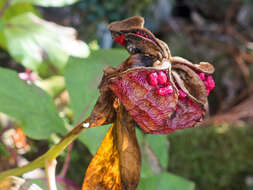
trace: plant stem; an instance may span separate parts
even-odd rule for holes
[[[22,167],[20,167],[2,172],[0,175],[0,181],[4,179],[9,176],[18,176],[22,175],[22,174],[38,168],[40,168],[44,166],[44,162],[45,158],[44,155],[40,157],[26,165]]]
[[[43,168],[46,161],[50,161],[49,162],[55,159],[64,149],[78,137],[81,132],[85,130],[85,129],[82,125],[82,124],[87,122],[87,120],[86,120],[79,124],[73,129],[65,136],[62,139],[59,143],[55,145],[44,154],[28,164],[22,167],[16,168],[0,173],[0,181],[9,176],[19,176],[23,174],[24,173],[28,172],[37,168]]]
[[[57,162],[55,159],[51,161],[46,161],[45,163],[46,173],[47,179],[49,190],[57,190],[55,175],[55,171]]]
[[[68,150],[66,158],[63,166],[62,170],[59,175],[60,176],[64,178],[65,178],[66,174],[68,170],[71,156],[72,149],[73,147],[73,143],[72,143],[68,146]]]

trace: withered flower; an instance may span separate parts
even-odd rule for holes
[[[114,22],[109,25],[109,29],[115,42],[123,46],[130,53],[130,57],[116,68],[110,67],[106,68],[102,81],[99,87],[100,91],[100,96],[93,110],[89,119],[89,123],[90,127],[110,123],[114,123],[113,127],[108,133],[97,153],[93,159],[87,171],[83,187],[83,189],[108,189],[136,189],[138,183],[140,167],[140,153],[136,139],[134,127],[134,121],[145,133],[156,134],[166,134],[174,131],[178,129],[193,127],[201,122],[208,108],[208,103],[207,98],[210,92],[215,86],[214,80],[211,75],[214,71],[214,67],[205,61],[198,64],[194,64],[187,60],[180,57],[175,57],[171,56],[170,51],[166,43],[158,39],[147,29],[143,27],[144,21],[142,17],[137,16],[118,22]],[[110,137],[115,140],[110,140],[112,146],[107,146],[104,144],[109,142]],[[112,163],[107,166],[104,161],[106,156],[106,163]],[[117,160],[113,156],[118,155]],[[117,175],[115,171],[119,171]],[[135,168],[131,169],[133,165]]]
[[[130,54],[129,58],[116,68],[109,67],[106,70],[99,88],[101,95],[91,116],[93,122],[102,121],[108,123],[112,122],[115,117],[115,112],[113,106],[113,102],[117,96],[131,116],[144,132],[154,134],[163,134],[172,132],[177,129],[182,129],[194,126],[202,120],[208,108],[208,104],[207,97],[215,85],[214,81],[211,75],[214,71],[214,67],[210,64],[206,62],[200,62],[200,64],[194,64],[187,60],[180,57],[172,57],[168,47],[164,42],[156,38],[150,31],[143,27],[144,21],[142,17],[135,16],[120,22],[110,23],[109,28],[115,41],[125,47]]]

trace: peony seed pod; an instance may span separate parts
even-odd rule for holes
[[[107,68],[100,86],[101,95],[94,109],[91,119],[94,120],[106,121],[105,123],[111,122],[115,116],[111,103],[118,98],[128,112],[131,117],[144,132],[152,134],[164,134],[172,132],[178,129],[193,127],[200,123],[203,119],[208,108],[208,103],[207,98],[210,92],[216,86],[211,75],[214,71],[214,67],[210,64],[206,62],[201,62],[198,64],[194,64],[184,58],[171,56],[170,51],[166,43],[156,38],[150,31],[143,27],[144,21],[142,17],[134,17],[118,22],[114,22],[109,25],[109,28],[115,41],[119,42],[130,54],[129,58],[116,68]],[[104,102],[109,102],[105,105],[104,106]]]

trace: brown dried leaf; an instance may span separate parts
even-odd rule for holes
[[[121,182],[119,164],[119,154],[115,145],[116,141],[115,137],[116,135],[116,125],[113,125],[109,130],[106,135],[96,154],[93,158],[88,167],[82,188],[82,190],[91,190],[95,189],[100,190],[121,190]]]
[[[111,32],[114,39],[115,39],[119,36],[121,36],[122,40],[123,40],[121,44],[122,45],[127,49],[130,54],[142,53],[145,54],[152,56],[157,59],[161,60],[164,58],[170,58],[170,52],[168,47],[167,44],[160,40],[155,37],[154,34],[147,29],[143,27],[144,23],[144,19],[142,17],[136,16],[120,21],[111,23],[108,28]]]
[[[114,122],[115,118],[115,111],[113,107],[113,104],[115,96],[108,88],[108,87],[105,86],[103,89],[104,90],[100,92],[100,95],[91,113],[89,121],[90,127],[97,126],[99,126],[107,124]]]
[[[183,66],[185,65],[174,64],[172,74],[179,87],[192,99],[196,102],[199,103],[207,108],[207,103],[208,103],[207,99],[207,95],[205,86],[199,77],[193,70],[188,67]]]
[[[200,64],[194,64],[187,60],[181,57],[174,56],[176,57],[171,57],[170,61],[171,61],[172,64],[183,64],[195,70],[196,71],[202,72],[208,74],[213,74],[215,70],[213,66],[213,65],[209,64],[211,63],[205,62],[200,62]]]
[[[160,59],[162,59],[163,55],[162,54],[159,46],[152,41],[143,37],[137,35],[133,33],[128,33],[130,34],[125,34],[126,44],[126,48],[130,54],[134,54],[138,53],[147,54],[151,56],[156,57]]]
[[[82,190],[136,190],[139,180],[141,160],[140,151],[137,142],[133,121],[128,115],[126,111],[123,106],[119,106],[116,123],[112,126],[105,137],[96,154],[93,158],[87,170],[83,185]]]
[[[131,17],[127,19],[120,21],[112,22],[108,27],[108,28],[110,31],[119,32],[123,30],[128,30],[132,28],[143,28],[144,22],[144,21],[143,17],[137,16],[133,16],[135,17]]]

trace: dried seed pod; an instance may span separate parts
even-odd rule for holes
[[[138,67],[130,69],[120,73],[116,76],[107,81],[109,81],[109,87],[120,100],[128,111],[131,116],[146,133],[157,134],[168,133],[177,129],[181,129],[195,126],[199,122],[203,119],[205,113],[207,108],[207,101],[206,88],[203,82],[192,68],[182,64],[173,64],[168,61],[166,61],[158,67]],[[158,73],[161,72],[168,74],[168,81],[171,85],[172,92],[165,92],[166,87],[153,86],[149,81],[149,76],[153,73]],[[157,93],[159,89],[161,94]],[[131,60],[131,56],[130,58],[127,60]],[[135,61],[137,60],[135,56]]]
[[[94,119],[102,117],[106,123],[112,121],[115,115],[111,104],[116,96],[117,96],[131,116],[137,123],[144,132],[154,134],[161,134],[173,132],[173,130],[193,127],[202,120],[208,108],[208,104],[207,97],[215,85],[214,81],[211,75],[214,71],[214,67],[210,64],[206,62],[200,62],[200,64],[194,64],[187,60],[180,57],[172,57],[168,47],[164,42],[158,39],[148,30],[143,27],[144,21],[141,17],[133,17],[119,22],[115,22],[109,25],[110,30],[114,39],[128,50],[131,55],[128,59],[116,68],[108,68],[105,72],[100,88],[101,96],[93,111],[94,115]],[[109,102],[107,105],[99,109],[102,102]],[[100,111],[106,111],[106,113],[101,114]],[[106,115],[109,119],[105,119]]]
[[[124,20],[111,23],[108,27],[112,34],[113,39],[114,38],[115,42],[119,43],[126,48],[129,53],[133,55],[138,53],[147,54],[153,57],[153,59],[157,59],[161,60],[164,58],[170,58],[170,52],[168,47],[167,44],[162,41],[158,39],[147,29],[143,27],[144,23],[144,19],[142,17],[136,16]],[[121,40],[118,40],[123,38],[124,35],[124,43],[121,43]]]

